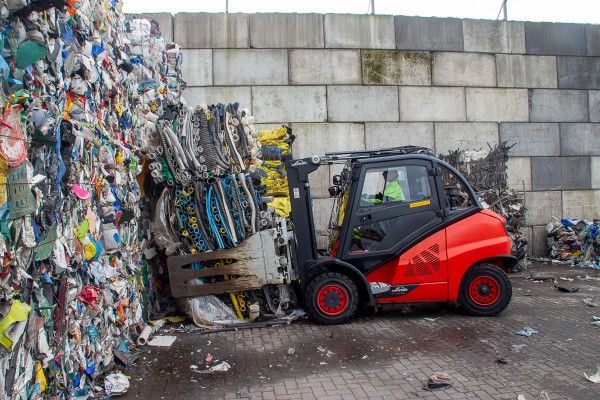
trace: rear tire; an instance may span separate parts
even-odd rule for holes
[[[306,301],[309,314],[313,320],[320,324],[329,325],[333,325],[346,323],[354,317],[357,310],[359,299],[358,291],[354,283],[346,276],[339,273],[330,272],[316,276],[309,284],[307,288]]]
[[[461,307],[467,314],[482,317],[489,317],[497,315],[505,309],[511,301],[512,295],[512,285],[506,273],[498,267],[492,264],[483,263],[472,266],[465,274],[461,283],[459,295],[459,303]]]

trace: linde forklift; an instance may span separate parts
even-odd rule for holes
[[[199,296],[260,289],[268,285],[290,284],[313,320],[322,324],[343,324],[354,317],[360,304],[376,312],[382,304],[437,302],[457,303],[470,315],[488,317],[497,315],[507,307],[512,297],[512,286],[507,274],[519,262],[511,253],[511,241],[505,229],[506,220],[501,216],[482,207],[471,186],[453,167],[435,157],[429,148],[406,146],[381,149],[327,153],[322,157],[317,156],[287,161],[286,167],[291,205],[291,217],[279,218],[274,227],[258,232],[235,248],[202,253],[169,257],[168,264],[172,293],[174,297]],[[342,164],[343,171],[334,177],[328,193],[335,199],[330,225],[330,247],[324,251],[317,249],[317,244],[309,176],[321,166]],[[188,265],[213,260],[228,260],[210,268],[192,269]],[[208,279],[217,276],[227,276],[231,279],[198,285],[192,283],[198,278]]]

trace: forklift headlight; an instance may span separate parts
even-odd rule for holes
[[[338,197],[341,195],[342,191],[340,187],[338,186],[332,186],[328,188],[328,190],[330,197]]]

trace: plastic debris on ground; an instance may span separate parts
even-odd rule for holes
[[[590,307],[598,307],[598,304],[591,298],[584,298],[582,301],[584,304]]]
[[[503,216],[507,221],[507,231],[513,242],[512,254],[520,260],[525,257],[527,249],[527,239],[523,228],[525,223],[527,211],[524,200],[524,191],[516,191],[508,187],[507,178],[507,162],[509,158],[510,149],[514,146],[505,142],[485,150],[471,151],[459,149],[437,157],[447,162],[461,173],[473,188],[483,207],[491,210]],[[461,191],[458,182],[454,182],[444,179],[445,185],[457,187]],[[467,197],[464,192],[458,196],[466,201]]]
[[[600,366],[597,366],[597,369],[595,374],[591,375],[592,374],[588,375],[588,374],[584,372],[584,375],[587,380],[594,383],[600,383]]]
[[[516,332],[515,333],[520,336],[529,337],[530,337],[534,334],[538,334],[539,332],[538,330],[531,327],[524,327],[523,329]]]
[[[120,373],[115,373],[107,375],[104,382],[104,388],[107,396],[117,396],[125,394],[129,388],[130,384],[129,379],[124,374]]]
[[[591,222],[579,219],[555,219],[546,225],[547,237],[547,241],[550,258],[559,261],[566,262],[574,266],[586,266],[600,269],[600,239],[599,235],[600,225],[600,220],[594,220]]]
[[[428,380],[427,385],[424,389],[430,391],[446,390],[452,387],[452,382],[451,384],[450,379],[447,375],[440,373],[431,376]]]

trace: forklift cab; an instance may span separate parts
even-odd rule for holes
[[[348,152],[326,153],[325,157],[290,161],[287,166],[295,236],[297,247],[296,256],[304,301],[310,314],[316,321],[326,324],[344,323],[353,316],[360,301],[374,305],[398,302],[459,302],[468,313],[481,316],[495,316],[508,305],[513,291],[505,272],[517,262],[510,254],[511,243],[504,228],[504,218],[490,211],[483,210],[471,186],[454,168],[433,156],[430,149],[410,146],[406,147]],[[330,226],[331,243],[328,256],[317,256],[308,175],[321,164],[344,163],[342,174],[334,177],[329,193],[335,200],[335,208]]]

